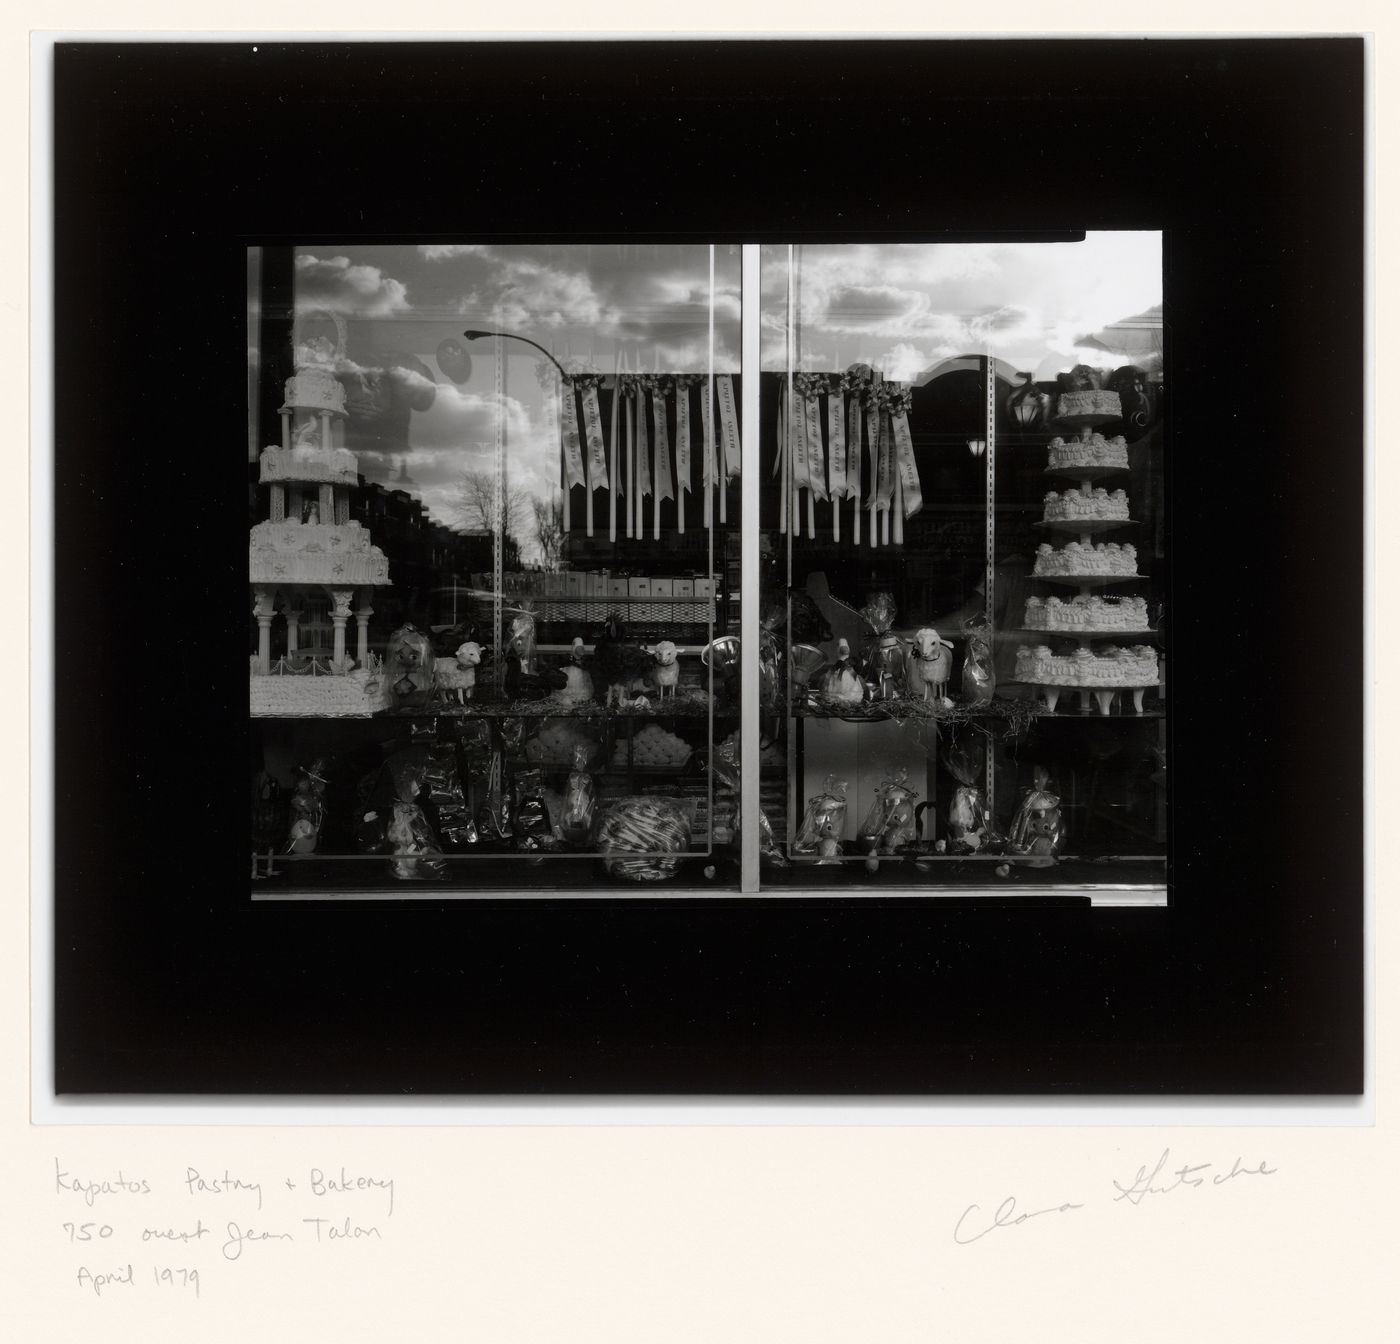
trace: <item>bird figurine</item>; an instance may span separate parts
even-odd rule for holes
[[[575,637],[572,643],[570,659],[563,669],[567,683],[560,697],[571,703],[584,703],[592,700],[594,696],[593,678],[587,664],[583,642],[580,637]]]
[[[639,645],[628,642],[620,617],[614,612],[609,615],[602,631],[594,641],[593,669],[595,685],[600,683],[606,688],[605,707],[611,708],[615,702],[621,708],[628,703],[628,693],[631,683],[645,674],[652,661]]]

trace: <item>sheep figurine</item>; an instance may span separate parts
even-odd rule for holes
[[[444,660],[437,664],[437,682],[450,698],[455,694],[457,702],[464,705],[474,697],[477,669],[482,659],[482,650],[480,645],[473,641],[468,641],[461,644],[455,652],[455,662]]]
[[[952,665],[952,645],[943,639],[933,627],[922,627],[914,633],[907,655],[906,678],[909,694],[920,698],[926,702],[931,700],[939,704],[946,700],[946,687],[951,675]]]
[[[655,665],[651,672],[651,677],[657,687],[659,699],[664,700],[669,692],[670,697],[674,699],[679,679],[678,651],[676,646],[671,640],[663,640],[644,650],[654,659]]]

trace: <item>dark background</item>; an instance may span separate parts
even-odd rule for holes
[[[1362,1080],[1362,444],[1363,44],[1328,40],[429,45],[62,45],[55,55],[56,350],[56,1066],[60,1092],[333,1093],[1283,1093],[1359,1091]],[[929,240],[1004,230],[1165,229],[1173,557],[1172,902],[1170,910],[1095,911],[881,899],[253,904],[247,882],[245,246],[262,242],[467,239]]]

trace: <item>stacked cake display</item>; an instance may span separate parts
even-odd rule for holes
[[[1127,494],[1121,489],[1111,492],[1101,487],[1091,490],[1067,489],[1062,494],[1051,491],[1044,496],[1043,523],[1070,522],[1129,521]]]
[[[335,363],[344,357],[344,326],[335,318],[339,341],[334,347],[327,338],[297,344],[295,373],[286,383],[281,445],[267,447],[260,456],[259,482],[269,488],[269,518],[250,529],[250,573],[258,631],[258,652],[251,657],[250,711],[253,716],[368,716],[383,703],[380,684],[369,664],[368,629],[371,589],[389,584],[388,561],[359,523],[349,519],[350,493],[360,483],[356,454],[335,444],[337,422],[344,417],[344,390],[334,374]],[[329,599],[334,644],[329,655],[298,647],[299,624],[310,600]],[[272,645],[273,622],[280,614],[285,624],[285,649],[274,659]],[[346,627],[353,614],[358,628],[357,657],[346,654]]]
[[[1093,432],[1086,437],[1067,441],[1059,437],[1052,439],[1048,447],[1049,463],[1047,471],[1058,472],[1068,468],[1101,468],[1126,469],[1129,465],[1125,438],[1121,436],[1106,440],[1101,433]]]
[[[1095,595],[1094,588],[1138,578],[1136,548],[1130,543],[1093,543],[1091,534],[1132,524],[1126,491],[1093,486],[1094,480],[1128,471],[1127,446],[1121,437],[1106,439],[1094,429],[1121,417],[1118,394],[1090,386],[1063,392],[1057,409],[1060,422],[1080,432],[1076,440],[1054,439],[1049,446],[1046,474],[1074,479],[1078,485],[1045,494],[1041,527],[1078,534],[1061,548],[1045,542],[1038,547],[1032,574],[1037,579],[1076,586],[1078,594],[1070,599],[1031,597],[1026,602],[1022,627],[1028,632],[1063,635],[1078,644],[1073,652],[1056,653],[1047,642],[1017,648],[1015,679],[1037,687],[1051,711],[1055,709],[1062,689],[1079,690],[1081,712],[1089,712],[1092,698],[1102,715],[1111,713],[1117,692],[1131,690],[1134,711],[1143,712],[1144,689],[1159,684],[1160,674],[1157,652],[1147,645],[1090,647],[1095,636],[1149,635],[1147,602],[1144,598]]]
[[[1102,632],[1143,634],[1148,632],[1148,607],[1144,597],[1095,596],[1077,596],[1066,601],[1056,596],[1045,599],[1035,596],[1028,598],[1025,609],[1025,629],[1067,633]]]

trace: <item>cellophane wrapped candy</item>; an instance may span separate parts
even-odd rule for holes
[[[793,853],[801,855],[819,855],[824,859],[834,859],[841,854],[841,836],[844,829],[847,807],[847,782],[828,775],[824,789],[809,800],[802,821],[792,845]]]
[[[423,789],[428,808],[435,820],[437,833],[445,850],[452,852],[468,849],[477,843],[477,830],[463,787],[455,745],[448,743],[433,743],[428,749]]]
[[[962,691],[965,698],[974,703],[988,703],[994,698],[996,682],[992,649],[992,635],[985,614],[962,621],[961,628],[966,640],[966,652],[962,675]]]
[[[680,857],[690,846],[690,825],[686,811],[669,799],[652,796],[621,798],[609,807],[599,827],[597,846],[609,875],[637,881],[656,881],[673,877],[679,867]]]
[[[944,756],[945,766],[958,782],[949,806],[948,821],[947,853],[964,855],[985,852],[992,847],[994,839],[988,820],[985,796],[977,781],[977,764],[966,751],[949,749]]]
[[[907,770],[901,769],[897,777],[885,780],[876,790],[874,801],[858,833],[863,846],[870,852],[891,854],[915,842],[917,838],[914,807],[918,792],[909,785]]]
[[[445,864],[440,846],[417,800],[427,778],[430,747],[419,745],[406,748],[390,758],[386,766],[394,797],[386,828],[386,839],[393,856],[393,876],[405,880],[442,878],[445,873]]]
[[[591,838],[596,812],[596,787],[594,779],[588,771],[591,753],[587,744],[575,745],[573,765],[567,784],[559,825],[561,837],[566,844],[580,848],[588,845]]]
[[[740,747],[737,732],[716,745],[713,757],[713,772],[717,780],[732,792],[735,800],[733,828],[736,839],[742,834],[742,820],[739,802],[741,790]],[[776,866],[786,866],[787,861],[776,842],[770,820],[760,806],[759,814],[760,859]]]
[[[518,770],[514,776],[515,812],[513,824],[516,848],[521,851],[534,852],[559,848],[554,836],[546,801],[543,774],[537,767]]]
[[[1034,786],[1025,793],[1014,816],[1009,837],[1009,848],[1015,854],[1027,856],[1028,866],[1047,867],[1053,864],[1064,835],[1059,796],[1047,791],[1048,773],[1038,766],[1034,772]]]
[[[903,645],[891,629],[897,610],[892,594],[884,592],[871,593],[861,612],[872,633],[866,649],[863,671],[873,695],[879,698],[902,694],[905,688],[905,666]]]

